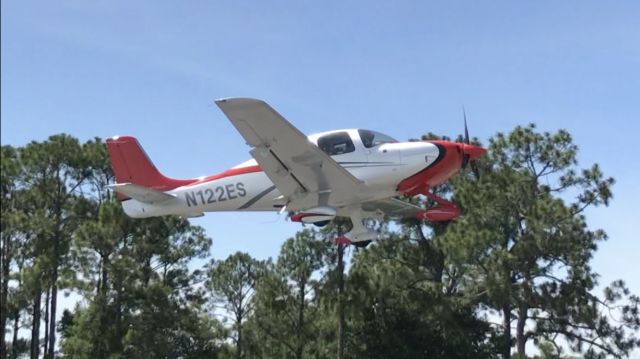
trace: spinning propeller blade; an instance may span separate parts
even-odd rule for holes
[[[462,110],[463,108],[464,129],[464,137],[463,141],[465,145],[471,144],[470,143],[470,142],[467,123],[465,107],[463,106]],[[465,153],[463,156],[462,160],[461,169],[465,169],[470,159],[470,155]]]
[[[484,153],[484,149],[479,148],[470,144],[470,140],[467,123],[466,112],[464,105],[463,107],[464,133],[464,137],[463,141],[464,143],[463,152],[464,152],[462,160],[461,168],[465,169],[468,164],[471,163],[471,169],[477,179],[480,179],[480,173],[476,163],[475,159],[478,155],[478,149],[483,150],[479,154]],[[474,160],[471,160],[472,156],[472,152],[474,155]]]
[[[466,112],[466,111],[463,105],[463,110],[464,128],[464,143],[466,144],[470,144],[468,129],[467,125]]]

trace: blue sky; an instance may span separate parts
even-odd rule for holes
[[[605,283],[623,277],[636,293],[640,293],[637,264],[640,247],[636,230],[640,199],[637,137],[640,131],[640,1],[449,1],[445,2],[297,1],[69,1],[6,1],[1,2],[1,144],[22,145],[33,139],[40,140],[63,131],[82,139],[128,134],[137,136],[158,167],[172,177],[193,177],[218,172],[250,157],[244,141],[212,101],[216,98],[238,96],[264,98],[305,133],[348,127],[366,127],[406,140],[430,131],[452,137],[462,131],[461,106],[466,106],[471,134],[485,140],[498,131],[510,131],[515,125],[536,122],[541,130],[569,129],[580,148],[579,159],[582,167],[598,162],[606,174],[617,178],[612,206],[588,212],[591,228],[604,228],[611,236],[595,256],[594,265]],[[226,214],[210,214],[193,222],[205,227],[214,241],[212,254],[219,259],[239,249],[261,258],[276,255],[282,242],[301,227],[271,214]]]

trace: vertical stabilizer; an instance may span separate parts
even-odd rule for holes
[[[190,179],[175,179],[164,176],[155,166],[151,161],[135,137],[129,136],[116,136],[106,140],[107,147],[111,160],[112,167],[117,183],[130,183],[160,191],[166,191],[189,184],[196,180]]]

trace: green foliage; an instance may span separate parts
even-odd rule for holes
[[[232,338],[236,343],[235,350],[237,359],[242,357],[245,346],[243,335],[244,323],[254,310],[252,301],[257,280],[264,274],[265,264],[254,259],[246,253],[238,252],[221,261],[212,261],[209,266],[207,274],[208,279],[205,285],[211,295],[213,313],[219,310],[223,310],[223,316],[230,315],[233,324],[231,328]]]
[[[96,221],[86,223],[78,230],[76,255],[79,265],[90,278],[92,273],[98,279],[81,286],[91,302],[89,308],[77,308],[73,323],[63,341],[64,352],[71,357],[139,357],[145,355],[156,357],[181,357],[190,358],[209,357],[217,352],[219,345],[217,341],[222,334],[216,322],[209,319],[201,308],[203,300],[194,288],[194,283],[199,280],[198,272],[191,272],[187,266],[190,259],[202,256],[208,252],[210,241],[203,233],[202,228],[189,225],[187,221],[172,217],[165,217],[133,222],[122,213],[119,203],[111,200],[101,204]],[[99,268],[92,268],[92,263],[98,264]]]
[[[541,133],[532,124],[491,138],[488,155],[478,159],[482,174],[479,181],[466,172],[434,191],[451,198],[462,208],[463,217],[450,223],[424,224],[414,220],[379,223],[378,230],[385,238],[364,249],[342,251],[332,240],[349,229],[349,222],[339,218],[321,231],[303,230],[283,243],[278,258],[262,261],[240,252],[196,270],[197,262],[210,257],[211,241],[202,229],[177,216],[136,220],[128,218],[106,185],[113,182],[107,151],[99,137],[83,143],[68,135],[58,135],[18,148],[2,146],[1,176],[2,306],[2,356],[30,352],[35,356],[47,348],[47,355],[77,358],[123,358],[136,357],[169,358],[326,358],[338,353],[338,323],[343,323],[345,358],[481,358],[510,357],[515,345],[516,357],[527,358],[526,343],[534,342],[541,358],[571,358],[570,349],[586,358],[623,357],[640,346],[639,298],[631,293],[621,280],[610,284],[602,295],[595,295],[598,277],[589,264],[606,233],[588,228],[584,211],[593,206],[609,205],[614,180],[605,176],[597,165],[581,169],[576,161],[577,148],[568,132]],[[56,290],[78,292],[84,299],[56,323]],[[10,335],[31,326],[31,340]],[[51,328],[56,326],[63,340],[57,346]],[[337,261],[343,253],[347,264],[344,268]],[[412,203],[428,205],[424,199],[413,198]],[[429,133],[422,140],[440,138]],[[494,325],[497,316],[503,324]]]
[[[443,250],[449,263],[461,275],[460,287],[467,297],[502,314],[504,343],[511,343],[511,322],[516,320],[516,343],[519,354],[523,354],[527,340],[552,340],[558,335],[565,338],[575,351],[621,356],[637,345],[637,340],[626,331],[638,329],[637,315],[614,326],[606,319],[606,311],[619,303],[602,300],[592,293],[597,283],[597,274],[593,272],[589,264],[599,242],[607,238],[602,230],[589,230],[583,212],[589,206],[609,204],[613,179],[604,177],[597,165],[585,170],[576,169],[576,148],[566,130],[553,134],[535,132],[535,126],[523,127],[518,127],[508,135],[498,134],[491,142],[488,156],[483,161],[484,172],[479,182],[462,176],[453,181],[455,201],[462,207],[463,216],[449,226],[445,234],[437,239],[438,246]],[[629,297],[625,310],[631,313],[638,306],[635,297]],[[502,348],[506,353],[510,350],[508,345]]]
[[[425,246],[406,237],[393,235],[355,257],[353,265],[349,273],[348,288],[349,317],[348,325],[350,334],[348,350],[354,358],[383,358],[392,356],[402,358],[426,357],[433,358],[475,358],[490,357],[491,345],[487,340],[492,333],[488,325],[474,315],[475,307],[469,305],[458,296],[444,290],[446,285],[433,276],[435,262],[424,261],[425,256],[430,255]]]
[[[330,242],[322,240],[317,232],[309,230],[302,230],[283,244],[275,266],[270,266],[266,275],[262,277],[258,284],[254,300],[255,306],[255,314],[252,319],[252,324],[257,332],[262,335],[267,344],[261,350],[262,355],[271,356],[282,356],[299,358],[309,356],[314,343],[317,337],[317,323],[322,313],[318,302],[320,270],[325,267],[326,259],[331,247]]]

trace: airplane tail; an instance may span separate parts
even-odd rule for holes
[[[193,182],[195,180],[189,179],[183,180],[170,178],[163,175],[155,166],[151,161],[135,137],[129,136],[116,136],[106,140],[107,149],[110,155],[112,168],[118,184],[133,184],[159,191],[167,191]],[[118,196],[122,201],[128,197]]]

